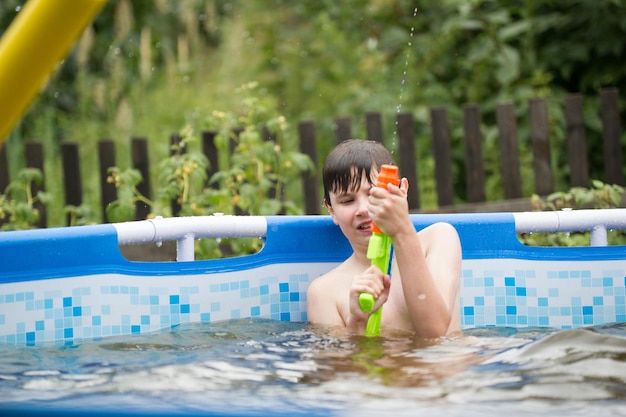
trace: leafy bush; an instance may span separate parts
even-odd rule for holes
[[[37,228],[42,214],[39,209],[39,204],[45,208],[55,199],[51,193],[39,190],[33,195],[33,190],[38,189],[43,184],[43,175],[40,169],[33,168],[25,168],[20,170],[16,178],[7,187],[4,193],[0,193],[0,230],[23,230]],[[83,205],[77,207],[69,205],[64,208],[71,226],[77,225],[92,224],[94,217],[93,212],[90,207]]]
[[[181,141],[173,146],[173,154],[159,163],[160,176],[155,201],[149,200],[138,191],[137,187],[142,179],[138,170],[130,169],[122,171],[116,167],[111,169],[109,179],[118,188],[119,198],[107,208],[110,221],[132,220],[135,204],[141,202],[151,207],[151,217],[177,215],[183,216],[221,214],[275,215],[280,213],[289,214],[301,214],[301,208],[285,191],[290,178],[299,178],[302,172],[315,169],[308,155],[289,149],[283,138],[288,126],[284,117],[277,112],[273,103],[258,94],[256,83],[250,83],[243,86],[236,92],[242,96],[240,109],[235,112],[214,111],[205,118],[205,128],[216,133],[215,140],[219,153],[224,157],[223,167],[207,180],[208,161],[205,155],[197,151],[182,152],[198,139],[189,125],[181,131]],[[220,248],[215,241],[209,240],[197,242],[199,257],[211,257],[254,252],[260,249],[261,242],[257,239],[228,240],[224,239]],[[176,213],[171,213],[171,203],[173,199],[181,209]]]
[[[43,176],[41,170],[33,168],[27,168],[20,171],[16,179],[9,184],[4,194],[0,194],[0,221],[2,230],[18,230],[31,229],[37,227],[41,214],[39,210],[36,206],[37,201],[44,203],[50,201],[51,195],[41,191],[34,195],[32,194],[33,185],[41,186],[43,180]]]

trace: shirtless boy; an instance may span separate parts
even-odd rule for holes
[[[460,329],[459,299],[459,285],[461,265],[461,248],[457,231],[448,223],[435,223],[417,232],[410,218],[407,199],[408,181],[403,177],[399,186],[388,185],[387,189],[374,187],[380,166],[384,164],[395,164],[393,157],[383,145],[374,141],[352,139],[340,143],[327,158],[323,169],[324,205],[351,245],[353,254],[336,268],[313,281],[307,290],[307,309],[309,322],[343,328],[349,334],[363,334],[370,314],[384,304],[382,314],[381,329],[409,331],[419,337],[432,338],[443,336]],[[394,246],[394,258],[390,277],[370,262],[366,255],[373,221],[383,232],[392,238]],[[357,302],[361,292],[371,293],[376,300],[372,312],[363,312]]]

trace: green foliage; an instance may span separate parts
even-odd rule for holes
[[[596,93],[601,87],[612,86],[619,87],[621,91],[625,91],[626,69],[620,62],[626,52],[626,44],[623,37],[625,29],[623,16],[626,10],[626,2],[619,0],[602,1],[572,0],[565,2],[542,0],[544,1],[525,1],[528,14],[535,19],[534,27],[535,33],[534,45],[537,49],[537,62],[553,75],[555,83],[561,85],[565,90],[587,93]]]
[[[202,187],[206,179],[206,170],[208,166],[208,161],[204,155],[198,152],[186,152],[185,149],[197,139],[193,135],[193,131],[188,127],[181,132],[181,138],[179,142],[172,145],[172,155],[159,163],[159,183],[162,185],[159,188],[158,199],[165,205],[174,199],[180,205],[181,209],[178,213],[170,213],[174,215],[192,215],[203,214],[199,206],[196,195],[194,193],[194,188]]]
[[[580,208],[592,208],[599,209],[616,208],[622,203],[625,190],[623,187],[613,184],[606,184],[598,180],[592,180],[592,188],[580,187],[573,187],[569,191],[561,192],[555,192],[543,198],[535,194],[531,200],[536,211],[553,210],[573,209]]]
[[[172,214],[184,216],[246,214],[251,215],[301,214],[301,210],[293,199],[284,192],[290,178],[299,177],[302,173],[313,168],[310,158],[300,152],[289,150],[283,139],[288,126],[284,117],[278,113],[273,102],[260,96],[255,83],[248,83],[236,91],[241,97],[241,107],[235,112],[214,111],[205,118],[205,130],[214,131],[216,144],[222,155],[229,156],[222,169],[218,170],[207,182],[208,159],[201,153],[194,150],[184,151],[197,140],[190,125],[183,129],[180,142],[172,146],[172,154],[159,163],[159,181],[156,201],[151,201],[141,194],[137,188],[142,179],[138,170],[128,169],[123,171],[116,167],[110,170],[109,182],[114,183],[119,193],[119,198],[107,207],[109,218],[113,221],[132,220],[134,213],[134,207],[137,202],[142,202],[152,208],[152,215],[173,215],[168,212],[171,201],[176,201],[181,211]],[[215,241],[198,242],[196,246],[200,258],[255,252],[260,249],[261,242],[257,239],[222,240],[220,245]]]
[[[592,180],[592,188],[572,187],[569,191],[553,193],[543,198],[535,194],[530,198],[535,211],[556,210],[568,210],[585,208],[606,209],[619,207],[622,203],[625,195],[625,189],[618,185],[606,184],[598,180]],[[522,243],[532,246],[585,246],[590,244],[590,232],[578,232],[576,233],[527,233],[520,236]],[[623,230],[608,233],[609,244],[626,244],[626,235]]]
[[[451,126],[456,203],[465,202],[465,170],[462,137],[462,105],[478,102],[481,112],[488,200],[502,198],[495,108],[503,100],[516,105],[523,194],[531,195],[534,189],[528,116],[528,99],[542,96],[548,100],[551,145],[555,150],[566,147],[562,103],[564,92],[583,92],[591,178],[603,178],[602,143],[597,89],[609,85],[626,92],[626,69],[621,63],[626,53],[626,27],[623,23],[626,0],[596,1],[512,0],[405,0],[291,1],[161,0],[155,1],[109,0],[8,139],[12,178],[19,172],[23,141],[36,138],[45,144],[46,189],[56,196],[62,193],[60,162],[57,158],[60,140],[78,141],[82,153],[85,207],[98,207],[100,200],[97,175],[90,168],[97,165],[95,140],[113,137],[119,157],[119,176],[123,174],[120,202],[137,198],[128,166],[128,137],[138,135],[150,138],[150,159],[168,165],[151,164],[151,178],[170,173],[170,179],[159,179],[171,197],[197,199],[196,206],[181,204],[185,213],[206,212],[205,207],[214,206],[229,212],[254,212],[264,203],[263,212],[293,212],[300,209],[300,179],[287,173],[286,161],[302,168],[309,163],[283,153],[297,148],[296,121],[315,120],[320,165],[335,142],[335,117],[348,116],[354,120],[353,137],[365,137],[363,118],[368,111],[382,111],[385,145],[398,154],[395,118],[399,112],[410,112],[416,119],[416,155],[420,192],[424,208],[436,206],[429,109],[438,105],[447,108]],[[202,168],[176,174],[176,168],[192,161],[170,159],[166,138],[187,124],[197,131],[207,128],[214,107],[239,118],[240,104],[233,91],[251,80],[259,81],[257,99],[270,102],[290,123],[276,140],[281,152],[273,152],[281,168],[259,177],[258,183],[240,180],[261,166],[246,165],[246,152],[220,159],[221,176],[208,179],[213,186],[226,187],[220,194],[190,191],[195,187],[203,190]],[[254,157],[269,158],[273,148],[261,140],[265,134],[256,127],[231,140],[243,149],[254,142]],[[566,152],[552,152],[556,189],[565,189],[569,183]],[[6,28],[22,5],[24,0],[7,0],[0,3],[0,27]],[[47,212],[50,226],[65,224],[67,213],[61,201],[52,201]],[[277,199],[257,198],[278,189],[292,197],[293,207]],[[109,210],[116,218],[132,218],[132,206],[117,205]],[[153,213],[169,214],[170,203],[155,197]],[[193,156],[197,143],[190,141],[185,149]],[[221,130],[225,120],[214,120],[214,129]],[[241,157],[243,166],[226,166]],[[183,176],[193,174],[187,187]]]
[[[250,83],[240,88],[237,93],[243,95],[241,109],[236,112],[223,112],[215,111],[206,118],[206,129],[217,132],[216,139],[217,149],[230,156],[225,168],[216,173],[209,182],[216,187],[208,189],[207,200],[214,211],[227,214],[244,213],[256,215],[298,214],[302,211],[291,196],[284,195],[285,185],[293,178],[298,178],[303,172],[315,169],[308,156],[290,149],[284,138],[288,127],[285,117],[279,114],[270,100],[254,94],[259,86],[255,83]],[[232,146],[232,153],[228,151]]]
[[[92,207],[82,204],[79,206],[69,205],[65,206],[64,210],[68,218],[68,226],[74,226],[89,225],[96,224],[95,220],[96,216]]]
[[[143,179],[140,171],[135,169],[127,169],[122,171],[117,167],[110,167],[107,182],[114,184],[118,192],[118,198],[106,207],[107,215],[108,219],[112,222],[117,222],[134,220],[135,208],[136,203],[142,202],[151,207],[155,204],[143,195],[137,188]]]
[[[40,218],[39,209],[35,206],[38,201],[44,203],[50,201],[51,196],[44,192],[39,192],[35,195],[32,194],[33,185],[41,186],[43,179],[41,170],[33,168],[28,168],[21,171],[16,179],[9,184],[4,194],[0,194],[0,221],[2,230],[22,230],[36,228]]]
[[[517,110],[523,187],[526,196],[534,190],[528,117],[528,100],[537,97],[547,97],[550,122],[550,138],[554,149],[561,149],[566,145],[562,101],[565,92],[581,92],[595,97],[599,87],[611,85],[626,91],[626,76],[621,68],[614,67],[626,53],[625,30],[621,17],[626,7],[626,1],[596,2],[585,1],[559,2],[548,0],[506,1],[502,0],[392,1],[355,1],[339,4],[326,1],[297,3],[281,0],[268,0],[242,9],[248,26],[247,38],[262,54],[257,67],[262,79],[284,104],[286,114],[294,119],[313,118],[322,126],[322,155],[333,146],[332,118],[348,114],[359,121],[367,110],[383,111],[386,145],[396,151],[394,116],[401,111],[412,112],[417,121],[418,165],[423,166],[432,151],[429,108],[442,105],[448,109],[452,134],[453,164],[457,202],[464,203],[466,181],[462,137],[462,105],[477,102],[481,109],[485,142],[484,150],[488,198],[502,198],[495,106],[502,102],[512,102]],[[566,154],[553,152],[554,164],[565,168],[556,170],[555,184],[560,190],[569,184]],[[431,169],[419,171],[421,191],[425,201],[434,201],[428,181],[435,175]],[[599,127],[594,121],[587,124],[589,148],[596,149],[602,144]],[[601,152],[589,152],[593,161],[590,176],[602,176]],[[586,105],[585,117],[597,121],[598,102],[592,98]],[[594,42],[588,42],[586,27],[593,27]],[[270,14],[261,13],[268,6],[278,12]],[[363,136],[363,130],[357,129],[352,136]],[[602,22],[606,13],[610,13],[605,27]],[[583,58],[594,56],[592,64]]]
[[[40,204],[46,209],[55,199],[50,192],[38,191],[34,195],[32,190],[40,188],[43,182],[43,175],[40,169],[32,168],[25,168],[20,170],[17,176],[7,187],[4,194],[0,194],[0,230],[24,230],[38,227],[41,215],[38,205]],[[75,206],[67,205],[64,210],[69,219],[68,226],[93,224],[95,216],[91,207],[85,205]]]

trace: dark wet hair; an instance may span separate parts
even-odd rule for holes
[[[344,192],[357,190],[360,186],[364,174],[372,186],[371,174],[372,166],[379,170],[381,165],[386,164],[396,165],[394,159],[390,152],[379,142],[369,140],[357,139],[350,139],[342,142],[334,148],[325,161],[322,173],[323,178],[324,196],[324,200],[326,204],[330,205],[330,200],[329,196],[330,192]]]

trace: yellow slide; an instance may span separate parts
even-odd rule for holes
[[[76,39],[81,35],[86,26],[90,23],[105,4],[107,0],[29,0],[0,39],[0,146],[31,103],[44,87],[57,65],[69,52]]]

